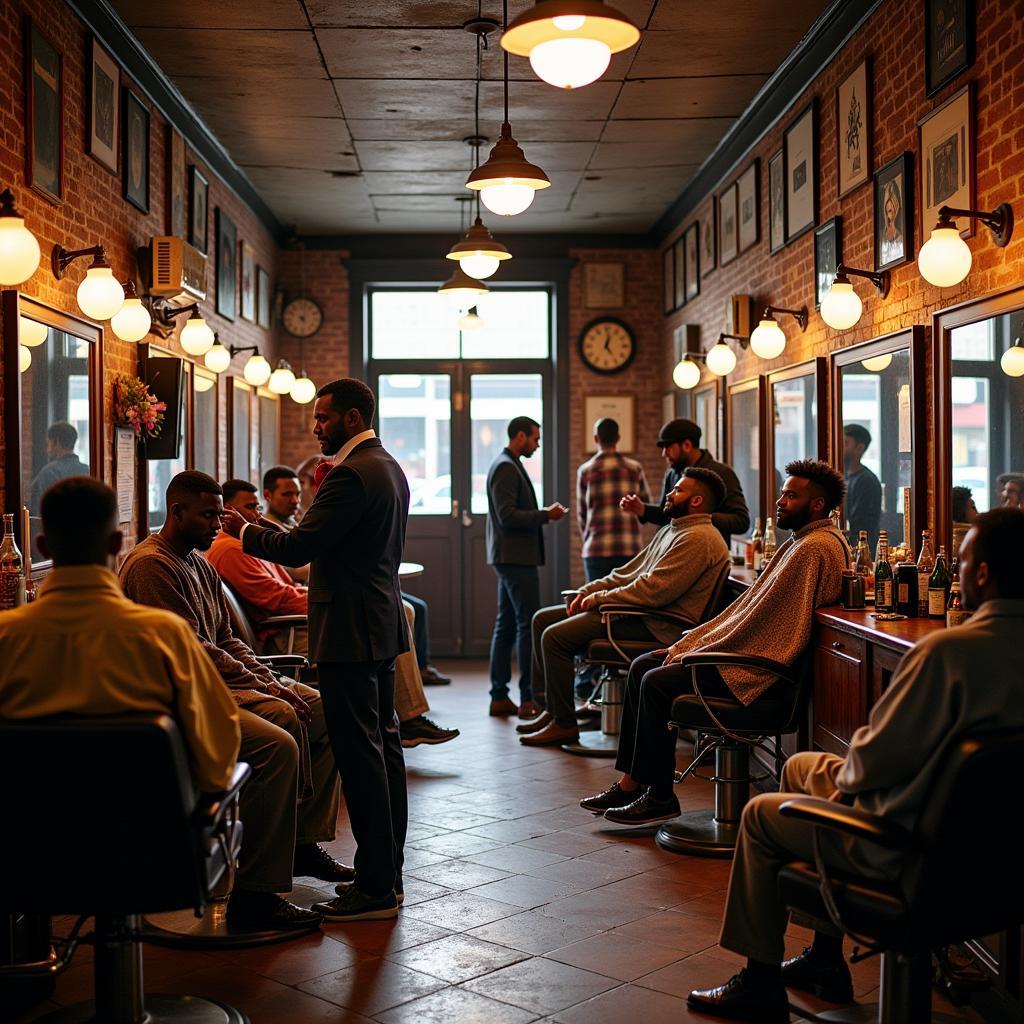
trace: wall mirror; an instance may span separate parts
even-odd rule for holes
[[[102,329],[96,325],[45,306],[12,290],[3,292],[4,398],[4,432],[6,441],[5,511],[14,513],[18,525],[21,506],[29,507],[31,538],[16,537],[23,553],[30,552],[33,567],[46,565],[35,541],[41,529],[40,501],[47,488],[62,478],[80,475],[103,476],[102,368]]]
[[[262,480],[264,473],[278,463],[280,420],[280,399],[276,394],[265,389],[260,389],[258,395],[259,423],[259,448],[257,468],[257,478],[252,481],[259,487],[262,495]]]
[[[193,428],[194,468],[219,480],[218,379],[216,374],[196,365],[193,369]]]
[[[701,429],[701,447],[708,449],[714,459],[719,459],[723,456],[721,441],[720,419],[721,401],[721,379],[716,376],[711,379],[698,385],[692,392],[692,419]]]
[[[861,530],[867,531],[870,548],[874,554],[880,529],[886,529],[891,542],[907,541],[916,555],[920,532],[927,524],[927,451],[925,443],[925,397],[922,378],[925,329],[914,327],[832,353],[833,404],[832,464],[845,475],[848,493],[842,510],[842,520],[850,543],[855,545]],[[904,523],[906,488],[910,488],[910,523]]]
[[[253,465],[252,454],[252,387],[239,378],[228,378],[228,427],[229,433],[228,456],[228,477],[235,479],[250,480]]]
[[[765,389],[765,378],[759,377],[729,385],[727,391],[728,456],[726,462],[732,467],[738,478],[750,512],[752,530],[754,519],[762,515],[761,488],[761,468],[764,463],[761,430],[761,411]]]

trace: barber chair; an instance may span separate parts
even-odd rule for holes
[[[714,811],[709,820],[707,810],[690,811],[659,828],[655,838],[659,846],[672,852],[722,857],[733,855],[742,812],[749,797],[750,783],[766,778],[769,773],[751,776],[751,749],[760,748],[774,759],[776,778],[782,771],[781,735],[797,732],[806,709],[811,680],[812,658],[806,654],[791,668],[767,658],[720,652],[688,653],[683,664],[690,669],[694,693],[682,693],[673,703],[669,728],[695,730],[699,735],[692,762],[676,779],[681,782],[691,775],[704,778],[697,769],[708,753],[714,752]],[[706,696],[700,689],[697,670],[702,666],[721,667],[734,666],[767,670],[777,677],[772,686],[748,706],[730,696]],[[769,750],[765,741],[774,736],[774,750]]]
[[[1020,871],[1024,836],[1024,790],[1016,784],[1024,754],[1024,730],[978,733],[954,744],[939,766],[915,828],[911,832],[879,815],[818,798],[797,797],[781,805],[780,813],[813,825],[814,864],[796,861],[780,869],[778,891],[788,907],[813,920],[832,924],[865,950],[854,959],[882,953],[880,1003],[818,1013],[816,1020],[843,1022],[877,1021],[881,1024],[915,1024],[963,1019],[931,1013],[931,953],[933,949],[1018,927],[1024,920],[1024,872]],[[822,849],[825,835],[833,842],[855,842],[868,858],[873,848],[900,857],[899,876],[891,883],[831,870]]]
[[[190,1024],[247,1024],[248,1018],[235,1008],[211,999],[176,995],[143,995],[140,914],[188,907],[199,914],[238,854],[243,830],[236,813],[239,792],[249,773],[249,765],[238,763],[230,787],[225,793],[197,795],[190,777],[188,755],[176,724],[166,715],[142,714],[122,717],[40,719],[22,722],[0,721],[0,907],[28,914],[79,916],[70,934],[39,961],[0,966],[0,979],[26,980],[59,975],[69,964],[79,942],[94,945],[95,999],[39,1018],[53,1023],[94,1020],[106,1024],[157,1024],[164,1021],[186,1021]],[[95,917],[95,933],[79,936],[85,919]]]
[[[288,654],[262,655],[256,654],[257,659],[276,673],[297,675],[310,666],[305,656],[292,653],[296,628],[307,626],[307,616],[301,615],[273,616],[262,621],[260,625],[288,630]],[[228,584],[222,580],[222,588],[227,602],[232,628],[238,637],[256,653],[259,649],[259,643],[254,625],[240,600]]]

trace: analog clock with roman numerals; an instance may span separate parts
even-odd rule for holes
[[[631,328],[621,320],[603,316],[591,322],[582,330],[579,340],[579,349],[581,357],[588,368],[598,373],[609,374],[617,373],[629,366],[636,354],[636,338]]]

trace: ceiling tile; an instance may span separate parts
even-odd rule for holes
[[[473,121],[460,122],[455,120],[439,122],[422,121],[391,117],[387,119],[348,119],[348,126],[355,141],[391,141],[400,140],[434,142],[462,142],[473,130]],[[605,122],[600,120],[562,121],[532,120],[520,122],[523,126],[523,137],[536,142],[550,141],[573,142],[595,141],[600,138]],[[491,121],[481,133],[488,139],[487,146],[492,146],[497,139],[499,126]]]
[[[257,75],[248,78],[229,83],[221,79],[175,77],[175,83],[204,118],[210,121],[218,117],[227,125],[258,125],[267,119],[282,120],[292,116],[300,109],[305,116],[331,118],[339,116],[341,111],[332,83],[326,79],[294,79],[284,78],[260,81]]]
[[[654,141],[699,149],[705,147],[713,148],[735,121],[733,117],[713,118],[610,120],[601,136],[602,144],[619,143],[642,144]]]
[[[689,164],[694,172],[713,147],[682,146],[669,140],[631,143],[614,143],[602,142],[598,144],[588,167],[593,170],[621,168],[645,169]]]
[[[466,172],[442,172],[427,170],[420,171],[401,171],[397,172],[379,171],[368,172],[363,175],[369,192],[374,195],[406,192],[414,194],[434,194],[459,195],[464,191]]]
[[[613,118],[626,118],[735,117],[742,113],[768,76],[762,75],[724,76],[689,79],[657,79],[626,82],[612,112]]]
[[[176,30],[191,28],[247,29],[309,29],[301,0],[218,0],[214,3],[199,4],[192,0],[162,0],[158,3],[140,3],[136,0],[112,0],[113,5],[124,21],[135,30],[145,25]]]
[[[432,79],[437,78],[473,80],[475,76],[475,49],[473,37],[460,29],[399,29],[383,32],[376,28],[366,29],[319,29],[317,36],[331,77],[375,79],[385,76],[394,79]]]
[[[695,39],[711,33],[728,34],[731,30],[741,33],[738,38],[745,42],[743,35],[745,25],[755,32],[753,45],[758,45],[758,39],[771,40],[780,26],[792,26],[791,31],[798,33],[785,52],[788,53],[821,12],[830,6],[828,0],[720,0],[716,4],[694,5],[662,0],[657,6],[648,28],[655,31],[679,29],[693,32]]]

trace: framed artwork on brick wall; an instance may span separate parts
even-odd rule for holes
[[[143,102],[131,89],[125,88],[122,101],[123,117],[122,139],[123,145],[123,194],[125,199],[143,213],[149,213],[150,187],[149,112]]]
[[[943,205],[964,209],[974,209],[974,155],[973,82],[969,84],[919,121],[921,173],[922,238],[928,237],[938,218],[938,210]],[[963,218],[961,222],[965,227],[960,235],[969,236],[973,218]]]
[[[738,251],[741,253],[753,247],[759,240],[759,162],[756,158],[737,180]]]
[[[205,255],[208,250],[208,183],[204,175],[194,165],[189,167],[189,231],[188,242],[201,253]]]
[[[271,325],[271,305],[270,282],[269,274],[263,267],[257,267],[257,321],[260,327],[269,329]]]
[[[926,93],[931,97],[972,65],[975,57],[975,12],[973,0],[925,0],[925,47]]]
[[[700,291],[700,222],[695,222],[686,229],[684,236],[685,266],[685,300],[689,302],[696,298]]]
[[[584,400],[584,414],[583,437],[592,437],[594,424],[602,418],[612,418],[618,423],[621,438],[617,447],[620,452],[633,452],[635,448],[635,399],[633,395],[615,395],[609,396],[585,395]]]
[[[837,177],[838,197],[842,198],[858,188],[871,178],[872,170],[871,161],[873,129],[871,99],[871,58],[865,58],[836,88],[836,117]]]
[[[625,264],[621,262],[592,261],[584,264],[583,271],[584,297],[584,307],[592,309],[622,309],[625,305]]]
[[[64,107],[63,57],[56,45],[26,16],[24,22],[26,144],[26,178],[29,186],[54,203],[63,202],[63,181],[64,147],[63,141]]]
[[[237,257],[238,247],[236,224],[218,207],[215,212],[217,253],[216,264],[216,313],[234,322],[236,315],[237,289]]]
[[[186,235],[186,156],[184,138],[168,124],[167,131],[167,158],[168,162],[166,182],[167,202],[167,230],[170,235],[184,239]]]
[[[913,153],[905,152],[878,170],[874,176],[874,261],[876,270],[890,269],[912,260],[914,251],[913,179]]]
[[[103,166],[116,175],[118,170],[120,114],[120,86],[119,67],[98,42],[94,38],[91,42],[89,85],[89,116],[87,153]]]
[[[663,292],[663,312],[667,314],[672,312],[674,308],[674,247],[670,246],[663,253],[663,272],[662,276]]]
[[[835,277],[839,263],[842,262],[842,217],[834,217],[816,229],[814,241],[815,283],[815,308],[820,308],[822,300],[829,290]]]
[[[707,278],[716,266],[717,248],[716,219],[715,215],[716,211],[714,200],[708,204],[704,215],[701,219],[700,228],[700,274],[701,278]]]
[[[735,182],[717,197],[718,217],[718,264],[723,267],[736,258],[738,250],[737,219],[737,187]]]
[[[781,149],[768,160],[769,238],[769,252],[773,254],[781,250],[785,244],[785,178],[783,156]]]
[[[783,148],[786,185],[785,195],[786,213],[786,238],[788,242],[813,229],[817,221],[818,175],[816,114],[816,103],[813,99],[784,132]]]
[[[240,290],[241,294],[240,311],[242,318],[251,321],[256,321],[256,275],[254,251],[249,243],[243,241],[240,245]]]
[[[685,281],[686,277],[686,256],[683,238],[679,238],[674,245],[674,307],[677,309],[685,305],[686,297]]]

